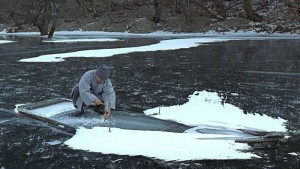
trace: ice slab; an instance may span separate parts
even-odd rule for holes
[[[74,107],[72,102],[62,102],[48,106],[35,109],[30,110],[32,113],[38,115],[49,118],[50,117],[66,111],[76,110],[75,109],[75,107]]]

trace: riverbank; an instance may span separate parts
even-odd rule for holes
[[[141,18],[128,22],[115,22],[111,21],[107,18],[96,18],[68,19],[59,19],[57,24],[56,31],[93,31],[116,32],[141,33],[161,32],[184,33],[197,33],[208,34],[212,32],[217,34],[246,32],[262,34],[300,34],[300,26],[297,26],[297,23],[289,24],[285,23],[285,25],[277,24],[257,23],[251,22],[245,19],[239,18],[234,18],[223,21],[216,22],[212,21],[205,17],[199,18],[192,23],[186,23],[182,17],[173,17],[156,24],[153,22],[146,18]],[[28,24],[26,24],[16,27],[11,23],[2,23],[0,26],[0,31],[11,33],[20,32],[38,32],[38,28]],[[108,22],[104,22],[105,19]]]

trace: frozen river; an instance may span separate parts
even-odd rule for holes
[[[0,44],[0,127],[0,167],[11,168],[19,168],[25,166],[32,168],[38,168],[47,164],[51,169],[60,166],[66,168],[78,165],[89,167],[128,168],[132,167],[141,168],[176,168],[180,167],[185,168],[250,168],[254,167],[261,168],[286,168],[299,166],[300,156],[299,137],[295,136],[279,148],[270,150],[253,150],[252,152],[263,158],[254,160],[208,161],[167,162],[139,156],[100,155],[93,153],[71,150],[61,145],[51,145],[47,143],[56,140],[62,141],[69,137],[62,133],[53,131],[45,126],[41,127],[37,124],[5,112],[12,110],[16,104],[34,102],[59,97],[68,97],[71,89],[85,71],[96,68],[100,63],[108,63],[112,68],[112,79],[117,95],[117,109],[144,113],[144,110],[160,106],[171,106],[185,103],[189,95],[197,91],[210,91],[226,97],[226,102],[238,107],[246,113],[257,114],[264,114],[275,118],[279,117],[287,120],[289,125],[298,128],[300,121],[300,48],[300,39],[272,38],[222,37],[227,41],[220,41],[187,48],[155,51],[156,50],[122,52],[112,56],[83,58],[79,57],[71,57],[59,62],[21,62],[22,60],[50,54],[65,53],[87,50],[99,50],[97,56],[102,55],[103,49],[120,50],[124,48],[138,48],[142,46],[149,46],[171,38],[159,37],[126,37],[122,36],[104,37],[118,40],[66,43],[42,42],[42,38],[38,36],[17,36],[6,35],[0,36],[0,40],[11,40],[16,42]],[[58,40],[97,38],[94,36],[75,36],[59,35]],[[290,155],[293,151],[297,155]]]

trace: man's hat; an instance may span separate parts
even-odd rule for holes
[[[100,79],[104,81],[108,79],[110,75],[110,71],[108,65],[104,64],[103,64],[99,66],[96,71],[96,77],[97,75]]]

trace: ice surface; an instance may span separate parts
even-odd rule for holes
[[[176,133],[157,131],[127,130],[112,127],[112,132],[108,132],[108,127],[95,127],[91,129],[79,128],[74,136],[64,143],[71,148],[110,154],[131,155],[141,155],[166,160],[183,160],[206,159],[249,159],[254,157],[259,158],[257,155],[240,151],[242,150],[249,150],[247,144],[235,143],[233,138],[246,136],[240,135],[236,129],[251,128],[272,131],[286,131],[284,124],[287,121],[283,119],[276,119],[263,115],[244,114],[242,109],[227,103],[221,104],[222,99],[216,93],[203,91],[201,92],[196,92],[189,97],[189,101],[183,104],[160,108],[160,114],[157,114],[159,107],[147,110],[143,113],[161,119],[171,120],[195,127],[188,130],[184,133]],[[164,40],[157,44],[136,47],[132,47],[112,49],[89,50],[58,54],[44,55],[38,57],[20,60],[26,62],[60,62],[69,57],[107,57],[134,52],[142,52],[164,50],[172,50],[195,47],[203,43],[219,42],[228,40],[229,39],[200,37],[196,38],[191,38],[194,34],[184,35],[177,36],[190,36],[188,39],[180,39]],[[231,134],[202,134],[194,131],[198,129],[202,129],[205,124],[207,129],[213,129],[233,131]],[[47,118],[66,110],[61,108],[66,106],[56,106],[55,112],[49,105],[49,110],[34,110],[38,113],[44,114]],[[59,32],[55,35],[64,34],[87,34],[84,32]],[[89,32],[88,34],[93,35],[102,34],[102,32]],[[149,34],[150,37],[163,36],[163,34]],[[120,36],[134,36],[131,34],[123,33],[119,33]],[[74,109],[70,102],[70,108]],[[256,33],[253,37],[258,38]],[[173,37],[173,33],[168,36]],[[208,126],[216,126],[210,128]]]
[[[73,110],[75,109],[72,102],[63,102],[59,103],[44,107],[31,110],[32,113],[35,114],[45,117],[49,118],[50,117],[57,114],[67,111]]]

